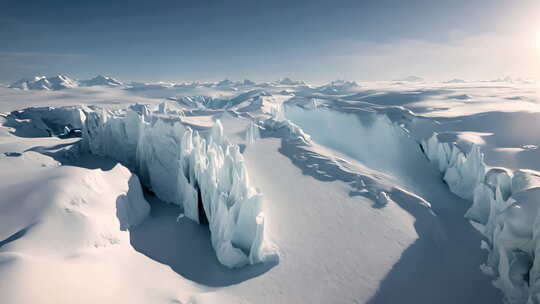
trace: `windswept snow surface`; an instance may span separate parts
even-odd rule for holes
[[[452,81],[438,83],[410,77],[399,81],[361,83],[336,81],[319,87],[289,79],[266,83],[228,80],[210,83],[132,83],[114,86],[104,76],[96,86],[55,89],[28,90],[0,87],[0,193],[0,298],[5,303],[424,303],[540,303],[538,224],[540,138],[535,129],[540,121],[537,83],[505,79],[494,82]]]
[[[148,214],[149,206],[142,194],[138,179],[125,168],[119,165],[108,171],[62,166],[52,158],[30,150],[18,156],[0,157],[0,166],[3,176],[1,185],[0,212],[0,288],[2,303],[116,303],[126,301],[132,303],[168,302],[177,301],[187,302],[195,293],[202,292],[200,287],[179,277],[163,265],[153,262],[131,248],[128,231],[123,231],[122,227],[131,227]]]

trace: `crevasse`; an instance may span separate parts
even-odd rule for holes
[[[209,133],[204,135],[183,125],[180,119],[166,117],[150,112],[147,107],[138,105],[126,111],[113,112],[103,109],[87,112],[83,128],[83,148],[91,153],[116,159],[134,170],[139,176],[143,184],[153,191],[161,200],[183,206],[185,216],[196,222],[208,220],[212,244],[220,263],[231,268],[262,262],[274,255],[264,247],[264,216],[262,212],[263,195],[249,184],[248,173],[238,146],[230,144],[224,136],[222,124],[218,120]]]

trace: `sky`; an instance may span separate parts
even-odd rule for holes
[[[416,0],[370,1],[356,0],[300,1],[212,0],[184,1],[130,1],[0,0],[0,82],[11,82],[26,76],[62,74],[81,79],[103,74],[124,80],[145,81],[211,81],[225,79],[265,81],[286,77],[318,83],[339,79],[362,81],[395,79],[415,75],[432,80],[444,80],[458,78],[469,80],[493,79],[507,76],[538,79],[540,75],[540,0]]]

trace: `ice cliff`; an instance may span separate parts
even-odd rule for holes
[[[125,111],[112,112],[103,109],[87,112],[83,128],[83,148],[91,153],[116,159],[136,172],[144,185],[153,191],[161,200],[183,206],[185,216],[196,222],[208,223],[211,234],[211,240],[219,261],[224,265],[231,268],[261,262],[271,256],[264,248],[264,216],[262,212],[263,195],[249,184],[248,173],[238,146],[230,144],[224,136],[222,124],[218,120],[211,130],[199,133],[181,123],[181,119],[154,115],[146,106],[137,106]]]
[[[479,146],[473,144],[468,150],[459,147],[456,143],[444,141],[442,134],[435,134],[420,144],[429,160],[437,166],[451,190],[459,196],[473,201],[473,204],[464,217],[474,222],[476,227],[486,237],[481,247],[489,251],[487,262],[480,268],[486,273],[496,277],[494,284],[505,293],[505,302],[515,304],[521,303],[534,304],[540,303],[540,259],[536,259],[540,254],[540,222],[538,203],[540,196],[540,176],[536,171],[522,170],[511,171],[501,168],[490,168],[485,164],[483,155]]]

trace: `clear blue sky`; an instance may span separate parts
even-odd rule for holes
[[[77,78],[85,78],[99,73],[114,76],[124,80],[161,81],[236,79],[271,80],[285,76],[316,82],[342,78],[357,80],[392,79],[414,74],[428,78],[493,78],[503,76],[533,76],[538,67],[526,62],[537,60],[540,42],[540,1],[471,0],[345,1],[205,1],[57,1],[12,1],[0,0],[0,82],[9,82],[25,76],[64,73]]]

